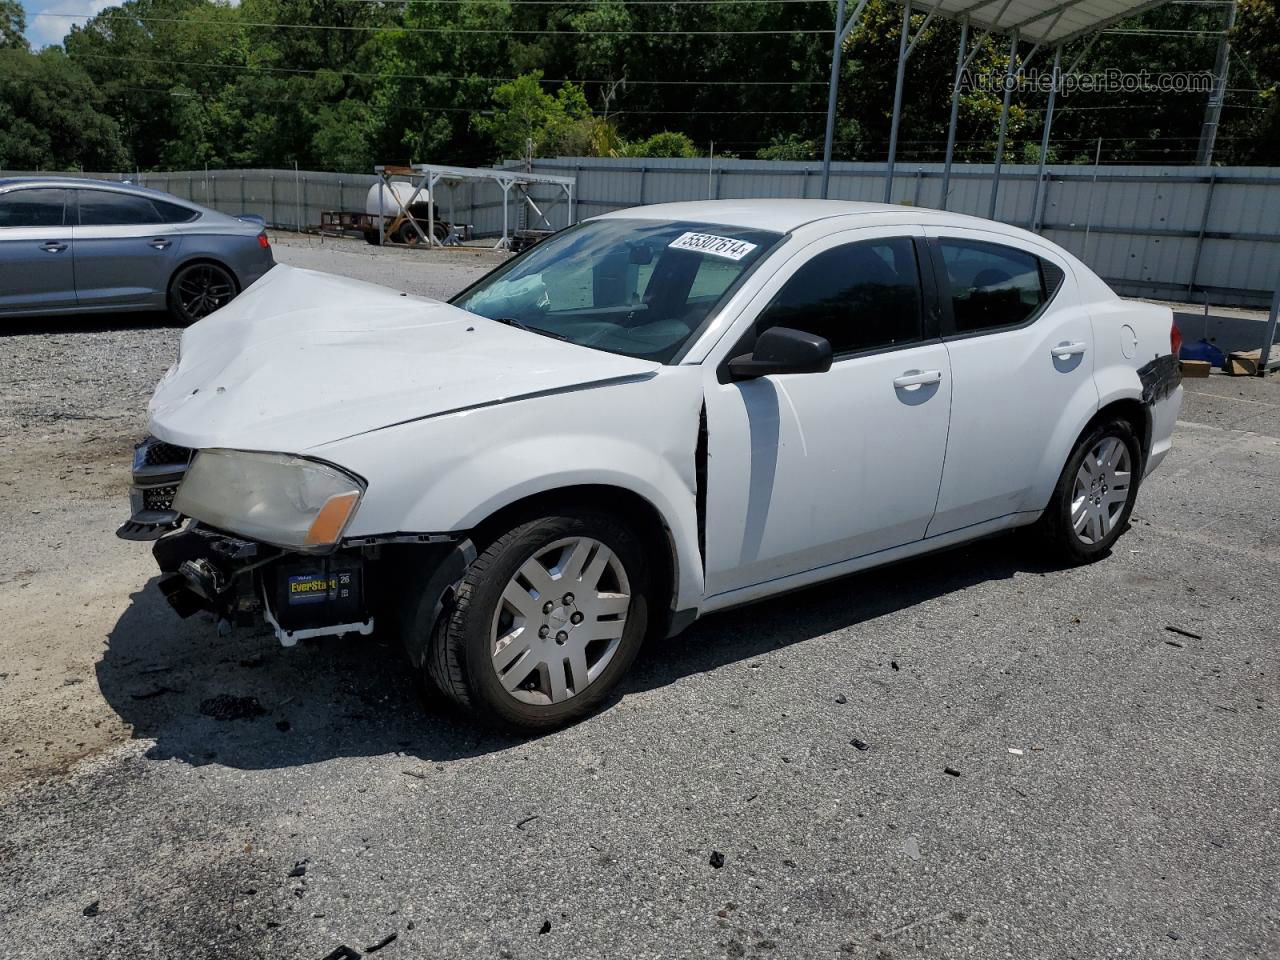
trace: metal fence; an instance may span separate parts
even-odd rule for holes
[[[1222,305],[1266,306],[1280,282],[1280,168],[1197,168],[1154,166],[1048,166],[1037,196],[1037,166],[1004,166],[996,218],[1035,230],[1079,256],[1124,295],[1213,302]],[[534,171],[576,176],[578,216],[584,218],[617,208],[678,200],[818,196],[821,164],[729,159],[562,158],[535,160]],[[271,226],[292,229],[318,223],[322,210],[362,210],[374,176],[285,170],[214,170],[138,174],[84,174],[139,182],[227,212],[261,214]],[[476,236],[493,236],[501,231],[501,194],[493,184],[468,184],[437,196],[442,218],[473,225]],[[970,164],[953,167],[948,209],[985,217],[990,199],[992,165]],[[894,202],[925,207],[941,206],[941,164],[898,165],[894,185]],[[833,164],[830,194],[834,199],[881,200],[883,192],[883,163]]]

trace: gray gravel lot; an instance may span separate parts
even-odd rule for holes
[[[1020,538],[1003,538],[844,580],[703,621],[678,639],[650,645],[609,709],[569,730],[528,741],[494,735],[422,699],[395,650],[376,643],[325,641],[284,651],[270,636],[242,631],[219,639],[208,624],[174,619],[156,593],[147,548],[111,536],[126,510],[127,458],[151,385],[171,359],[177,332],[143,317],[6,335],[0,381],[0,524],[0,942],[11,957],[314,958],[345,944],[361,952],[396,934],[374,957],[936,957],[1280,957],[1280,660],[1275,641],[1280,600],[1280,380],[1191,380],[1174,452],[1141,493],[1133,526],[1105,561],[1077,570],[1043,565]],[[494,262],[493,256],[374,252],[354,243],[277,240],[278,259],[442,296]],[[218,697],[254,698],[261,714],[225,720]]]

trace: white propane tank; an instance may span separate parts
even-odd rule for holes
[[[403,212],[403,208],[412,200],[415,205],[428,203],[429,193],[425,185],[414,198],[415,185],[405,182],[393,181],[389,183],[379,183],[370,187],[366,200],[366,213],[376,217],[380,212],[385,216],[394,216]],[[379,195],[381,194],[381,210],[379,204]]]

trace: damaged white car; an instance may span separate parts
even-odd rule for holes
[[[996,223],[928,210],[828,201],[765,200],[665,204],[615,212],[567,229],[501,266],[447,304],[280,265],[222,310],[191,327],[150,405],[150,436],[135,452],[133,514],[119,535],[154,540],[163,592],[181,615],[208,609],[231,623],[265,617],[285,645],[307,636],[399,631],[413,664],[449,697],[483,715],[520,728],[550,728],[592,711],[625,674],[646,634],[673,634],[707,613],[1031,523],[1062,556],[1081,563],[1104,555],[1125,527],[1142,479],[1166,456],[1181,401],[1177,331],[1166,308],[1121,300],[1082,262],[1039,236]]]

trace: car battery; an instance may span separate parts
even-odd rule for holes
[[[336,553],[330,557],[290,559],[273,566],[274,579],[272,612],[279,627],[288,632],[319,631],[327,627],[359,623],[368,620],[363,586],[363,560]]]

